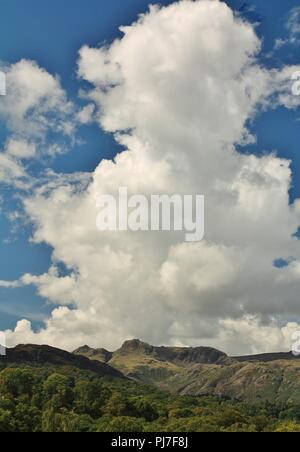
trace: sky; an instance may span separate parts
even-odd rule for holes
[[[151,2],[143,0],[104,1],[100,0],[25,0],[0,0],[0,67],[7,74],[8,94],[0,99],[0,330],[6,331],[9,343],[27,342],[48,343],[72,350],[84,343],[93,346],[115,348],[125,339],[136,337],[158,344],[212,345],[232,354],[284,350],[291,348],[293,333],[300,329],[299,289],[300,267],[299,230],[300,99],[292,95],[291,76],[300,63],[300,9],[296,0],[214,1]],[[146,234],[102,236],[91,226],[96,216],[95,198],[104,191],[114,192],[124,182],[134,192],[192,193],[202,191],[207,197],[206,241],[190,247],[175,236]]]

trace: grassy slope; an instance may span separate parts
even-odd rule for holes
[[[175,363],[164,361],[138,350],[125,353],[116,352],[108,363],[126,375],[148,384],[152,384],[161,389],[168,390],[174,393],[188,395],[214,395],[232,398],[253,403],[259,401],[282,402],[292,404],[300,404],[300,360],[289,360],[266,362],[236,362],[226,365]]]

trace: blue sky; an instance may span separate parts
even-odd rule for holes
[[[133,23],[139,14],[146,11],[149,4],[149,0],[114,0],[109,2],[104,0],[27,0],[0,0],[0,60],[9,64],[14,63],[23,58],[36,61],[50,73],[59,75],[63,87],[71,99],[79,102],[77,94],[82,85],[76,77],[76,62],[79,48],[85,44],[95,47],[106,42],[110,42],[120,35],[119,26]],[[7,214],[19,204],[12,189],[2,187],[2,213],[0,219],[0,280],[16,280],[25,273],[40,274],[48,271],[51,260],[51,249],[45,245],[36,245],[30,244],[31,227],[22,225],[15,230],[11,230],[11,224],[7,219]],[[300,59],[300,45],[286,45],[274,50],[276,38],[288,39],[288,31],[285,25],[291,10],[300,4],[297,0],[256,0],[248,3],[240,0],[232,0],[227,3],[251,22],[256,22],[258,35],[263,39],[263,47],[261,57],[262,63],[269,67],[281,67],[287,64],[298,64]],[[262,114],[250,128],[257,137],[258,142],[240,151],[261,154],[265,152],[276,151],[279,156],[291,159],[294,177],[290,200],[300,196],[300,179],[299,175],[300,155],[300,115],[298,110],[279,109]],[[102,158],[112,158],[120,149],[111,135],[101,131],[98,126],[89,124],[81,127],[78,132],[81,142],[71,147],[69,152],[46,162],[42,162],[31,168],[34,174],[49,166],[57,173],[71,173],[77,171],[93,171]],[[45,300],[37,296],[33,287],[24,287],[13,290],[0,288],[0,329],[13,328],[17,320],[27,317],[36,328],[53,309]],[[8,133],[3,124],[0,128],[0,141],[3,146]],[[168,5],[173,1],[159,1],[163,5]]]

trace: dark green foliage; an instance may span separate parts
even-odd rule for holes
[[[34,378],[31,372],[22,369],[14,368],[9,368],[2,371],[0,375],[0,390],[1,394],[9,394],[14,397],[18,397],[24,395],[30,396],[32,393]]]
[[[252,432],[275,431],[300,431],[300,405],[279,406],[268,403],[261,403],[255,406],[231,400],[227,400],[214,397],[197,397],[172,395],[149,386],[127,380],[103,378],[90,372],[68,367],[32,367],[20,366],[0,369],[0,432],[176,432]]]

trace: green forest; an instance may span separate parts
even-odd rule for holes
[[[133,381],[100,377],[91,372],[80,370],[70,367],[47,367],[17,366],[2,367],[0,373],[0,432],[300,432],[300,406],[277,406],[266,402],[249,405],[236,401],[211,397],[177,396]]]

